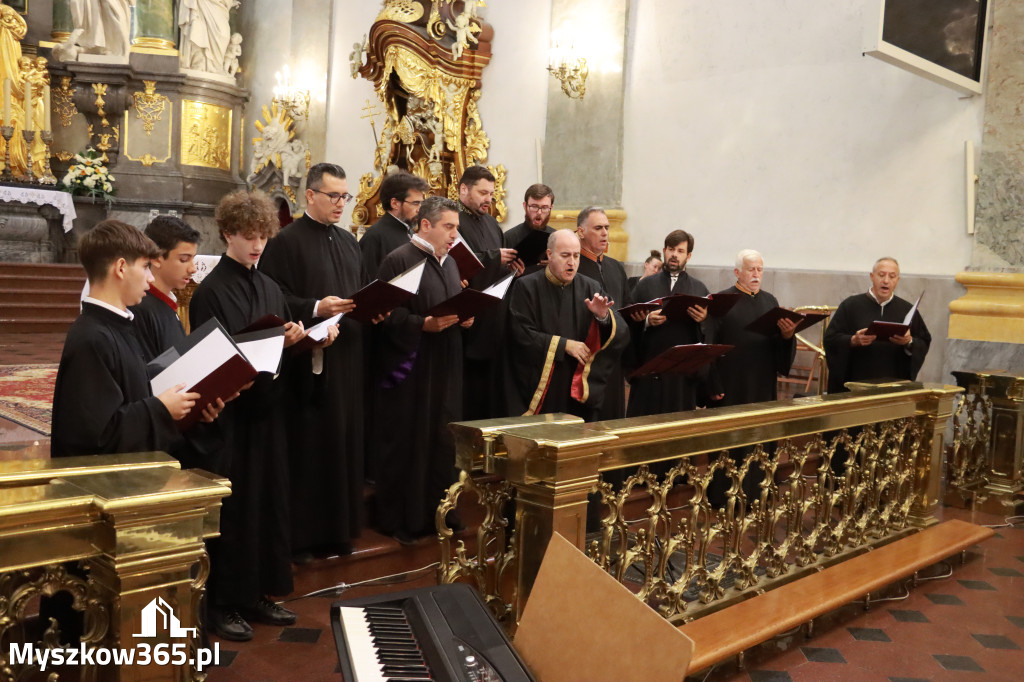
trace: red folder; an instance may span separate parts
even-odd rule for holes
[[[661,299],[663,315],[670,319],[678,319],[684,316],[688,317],[687,309],[692,306],[702,307],[707,309],[709,317],[720,317],[724,315],[739,301],[741,294],[720,293],[703,297],[684,294],[674,294]]]
[[[867,329],[866,334],[876,336],[878,341],[888,341],[894,336],[900,336],[905,335],[910,328],[908,324],[903,324],[894,322],[878,321],[873,321]]]
[[[788,319],[796,323],[795,334],[816,324],[828,316],[824,313],[801,313],[780,307],[776,307],[770,310],[746,326],[747,330],[769,336],[782,334],[777,324],[780,319]]]
[[[501,302],[501,299],[467,287],[454,296],[434,306],[428,312],[428,316],[441,317],[458,314],[460,323]]]
[[[347,318],[368,324],[379,315],[390,312],[415,294],[382,280],[375,280],[358,291],[351,297],[356,305],[355,309],[345,315]]]
[[[194,406],[177,424],[180,430],[187,430],[202,418],[202,410],[208,405],[214,402],[219,398],[225,401],[236,393],[246,384],[255,379],[258,373],[241,355],[235,355],[198,383],[185,390],[199,393],[201,397],[197,400]]]
[[[619,309],[618,312],[628,321],[630,321],[634,313],[641,312],[646,315],[653,311],[662,307],[662,299],[654,299],[647,302],[632,304]]]
[[[452,247],[447,254],[455,260],[459,270],[460,278],[467,281],[484,269],[484,266],[463,240],[459,239]]]
[[[261,331],[285,325],[286,321],[275,315],[271,314],[260,318],[241,330],[238,334],[244,334]]]
[[[735,346],[716,344],[693,344],[689,345],[677,345],[666,350],[654,358],[645,363],[631,374],[630,378],[656,374],[681,374],[692,373],[724,354],[732,350]]]

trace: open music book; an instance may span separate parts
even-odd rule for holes
[[[796,323],[795,334],[816,324],[826,317],[826,313],[802,313],[780,307],[776,307],[770,310],[746,326],[747,330],[769,336],[781,334],[777,322],[782,319],[788,319]]]
[[[458,314],[460,323],[473,317],[484,310],[499,303],[504,297],[513,279],[515,273],[510,273],[500,280],[483,291],[479,291],[469,288],[464,289],[454,296],[434,306],[428,312],[428,316],[441,317]]]
[[[903,336],[909,331],[911,322],[917,310],[924,292],[922,291],[915,303],[905,317],[902,323],[898,323],[879,320],[872,322],[867,329],[866,334],[876,336],[878,341],[888,341],[894,336]]]
[[[460,234],[447,254],[454,259],[458,267],[461,279],[468,280],[484,269],[484,266],[468,246]]]
[[[361,289],[351,297],[356,305],[355,309],[348,314],[349,319],[367,323],[382,314],[389,312],[417,293],[419,289],[426,263],[425,259],[388,281],[375,280]]]
[[[646,376],[652,374],[679,374],[692,373],[733,349],[733,345],[713,344],[691,344],[687,345],[678,345],[667,349],[657,356],[645,363],[631,374],[630,378]]]

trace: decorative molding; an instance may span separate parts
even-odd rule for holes
[[[109,127],[110,125],[104,109],[106,102],[104,97],[107,93],[108,85],[103,83],[93,83],[92,88],[96,96],[95,103],[97,110],[97,114],[101,119],[101,124],[105,127]]]
[[[145,92],[137,91],[132,95],[137,118],[143,122],[144,129],[147,136],[152,134],[156,122],[160,120],[163,113],[171,102],[165,95],[155,93],[156,81],[143,80]]]
[[[79,113],[74,103],[74,89],[71,84],[73,78],[65,75],[60,78],[60,86],[52,91],[52,97],[55,108],[60,120],[61,127],[70,127],[73,116]]]
[[[1024,344],[1024,274],[983,272],[961,272],[954,278],[967,288],[967,294],[949,304],[950,313],[948,338]]]

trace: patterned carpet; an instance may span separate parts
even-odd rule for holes
[[[46,435],[50,435],[53,390],[58,366],[57,364],[0,365],[0,416]]]

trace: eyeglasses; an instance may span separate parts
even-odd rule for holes
[[[552,207],[546,206],[541,206],[532,204],[528,204],[527,207],[530,211],[534,212],[545,213],[549,213],[552,211]]]
[[[335,192],[324,192],[320,190],[312,188],[308,188],[314,192],[325,195],[333,205],[337,205],[340,203],[346,203],[350,201],[355,197],[349,193],[340,194]]]
[[[404,203],[412,205],[418,208],[423,204],[423,200],[414,201],[410,201],[404,200],[401,202]]]

